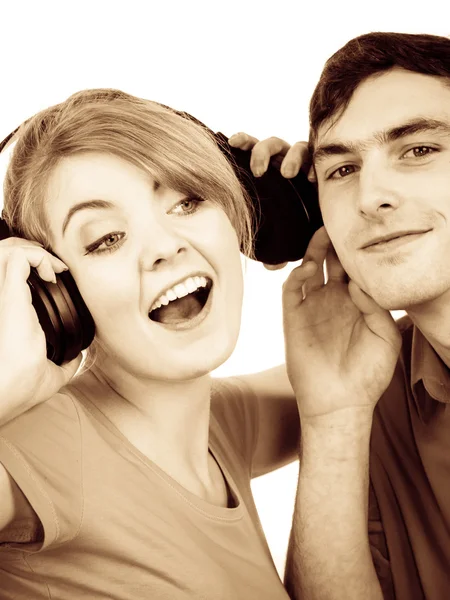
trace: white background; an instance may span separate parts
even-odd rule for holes
[[[332,1],[276,0],[169,1],[106,0],[48,1],[4,0],[0,3],[1,55],[0,139],[34,113],[82,89],[96,87],[113,87],[190,112],[213,129],[229,135],[238,131],[246,131],[260,138],[276,135],[291,142],[308,139],[308,102],[326,59],[352,37],[372,30],[450,35],[450,7],[444,0],[423,2],[375,0],[371,3],[360,0]],[[234,356],[215,373],[221,376],[259,371],[284,361],[281,322],[281,286],[293,265],[277,272],[268,272],[259,264],[248,262],[241,335]],[[277,568],[282,571],[292,514],[298,467],[296,463],[253,482],[256,500]],[[0,160],[0,175],[3,181],[7,155]]]

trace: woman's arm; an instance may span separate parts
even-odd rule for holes
[[[286,465],[298,458],[300,434],[300,423],[296,399],[288,378],[285,365],[281,365],[259,373],[242,376],[238,377],[248,385],[252,393],[256,396],[258,404],[258,421],[257,426],[258,436],[253,459],[252,477],[257,477]]]

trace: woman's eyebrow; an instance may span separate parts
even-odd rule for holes
[[[436,132],[450,134],[450,123],[446,121],[430,118],[416,118],[400,125],[375,133],[366,140],[346,141],[337,140],[328,144],[320,145],[316,148],[313,154],[313,164],[316,165],[330,156],[345,154],[356,154],[374,143],[378,145],[386,144],[417,133]]]
[[[63,237],[70,221],[73,216],[78,212],[85,209],[109,209],[117,207],[115,204],[109,201],[101,199],[92,199],[82,202],[78,203],[71,207],[66,216],[63,223],[62,229],[62,233]]]

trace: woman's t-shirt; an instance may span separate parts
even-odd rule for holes
[[[257,401],[249,388],[239,379],[214,380],[211,404],[210,450],[221,469],[234,498],[234,509],[215,506],[190,493],[134,447],[95,406],[92,399],[108,402],[109,393],[92,371],[88,371],[74,379],[50,400],[33,408],[0,429],[0,461],[26,497],[35,513],[34,521],[15,523],[0,535],[0,599],[5,600],[78,599],[115,600],[231,600],[288,600],[287,595],[277,573],[258,518],[250,487],[252,457],[257,437]]]

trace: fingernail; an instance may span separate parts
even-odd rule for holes
[[[287,165],[289,166],[283,166],[282,171],[281,169],[282,175],[286,178],[290,178],[294,176],[295,175],[295,171],[293,166],[291,165]]]
[[[55,284],[56,284],[56,274],[53,274],[52,282]]]
[[[265,171],[264,164],[260,161],[257,162],[256,161],[252,167],[252,171],[255,177],[261,177],[264,173]]]
[[[240,135],[239,134],[235,134],[231,136],[228,141],[230,144],[235,143],[237,142],[240,137]]]

